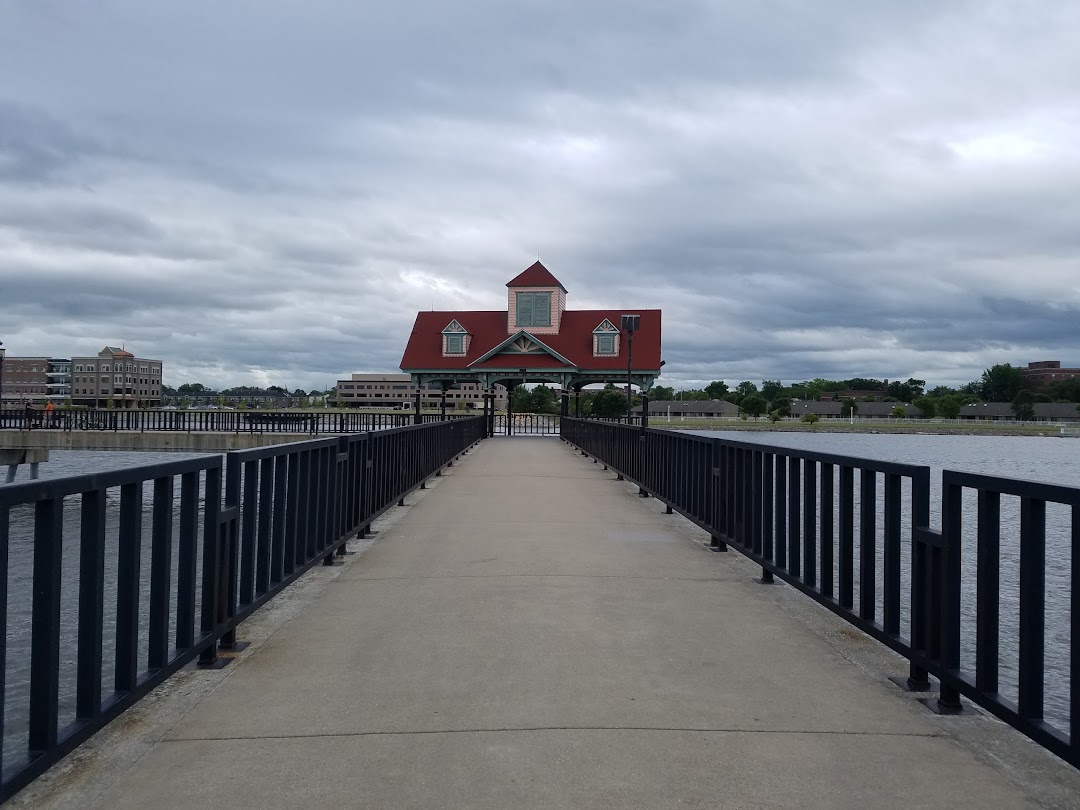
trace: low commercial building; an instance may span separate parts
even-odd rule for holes
[[[408,409],[414,407],[417,388],[413,383],[409,374],[352,374],[349,380],[337,380],[336,389],[337,400],[341,406],[352,408],[389,408]],[[479,384],[466,382],[453,385],[446,393],[447,409],[483,409],[483,390]],[[442,400],[442,388],[437,385],[426,385],[419,387],[422,394],[422,408],[439,408]],[[496,409],[506,409],[506,388],[498,384],[495,388]]]
[[[649,417],[682,416],[696,418],[736,418],[739,414],[738,406],[725,400],[708,400],[670,401],[649,401]],[[639,404],[632,409],[635,414],[640,414],[642,408]]]

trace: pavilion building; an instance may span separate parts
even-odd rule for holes
[[[401,362],[401,370],[410,375],[414,386],[436,384],[445,389],[460,383],[475,383],[488,392],[497,384],[512,389],[519,384],[546,383],[561,389],[564,395],[594,384],[630,384],[646,392],[661,373],[661,310],[651,309],[567,310],[567,290],[539,260],[507,283],[507,308],[503,311],[419,311]],[[569,402],[563,397],[564,414]]]

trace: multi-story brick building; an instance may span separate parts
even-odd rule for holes
[[[123,349],[107,346],[95,357],[72,357],[71,362],[71,398],[74,405],[101,407],[107,405],[110,400],[116,408],[157,407],[161,405],[162,362],[158,360],[139,358]]]
[[[1043,386],[1053,382],[1080,378],[1080,368],[1062,368],[1060,361],[1040,361],[1029,363],[1027,367],[1020,370],[1021,375],[1026,383],[1033,386]]]
[[[17,357],[7,356],[3,362],[1,400],[9,407],[16,405],[21,407],[27,403],[34,404],[44,403],[48,395],[48,371],[50,359],[46,357]]]
[[[417,387],[412,383],[410,374],[352,374],[350,379],[337,381],[336,394],[341,406],[359,408],[363,407],[410,408],[414,406]],[[447,408],[483,409],[483,391],[477,383],[460,383],[446,392]],[[440,407],[442,392],[438,385],[430,386],[421,386],[423,408]],[[506,389],[501,386],[496,386],[496,409],[505,409]]]

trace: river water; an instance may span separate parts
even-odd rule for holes
[[[1080,486],[1080,441],[1069,438],[1009,437],[790,432],[698,431],[694,433],[792,448],[928,466],[932,469],[931,526],[940,527],[940,471],[945,468]],[[15,762],[25,753],[28,687],[33,531],[31,507],[18,507],[10,514],[7,646],[4,731],[4,762]],[[1046,693],[1047,720],[1066,730],[1068,711],[1070,517],[1063,511],[1048,506],[1047,570]],[[1016,699],[1018,600],[1018,544],[1019,506],[1015,499],[1003,497],[1001,524],[1001,675],[1003,696]],[[61,724],[73,719],[77,621],[79,516],[78,498],[72,498],[65,505],[63,577],[65,582],[61,622]],[[47,479],[196,457],[193,453],[146,453],[111,451],[52,451],[50,461],[40,466],[40,478]],[[115,559],[119,494],[110,490],[106,564],[103,693],[111,690],[113,659],[110,647],[115,632]],[[964,551],[965,589],[962,607],[964,668],[973,669],[976,608],[974,594],[974,500],[966,500]],[[140,601],[140,669],[145,668],[151,504],[148,487],[144,500],[143,592]],[[904,515],[904,594],[909,580],[909,512]],[[28,480],[29,468],[22,467],[15,483]],[[882,525],[879,502],[878,532]],[[856,523],[859,494],[856,488]]]
[[[774,446],[925,466],[931,469],[931,527],[940,529],[941,472],[946,469],[1080,487],[1080,440],[1075,438],[998,436],[732,431],[692,431],[697,434]],[[1067,733],[1069,708],[1071,514],[1067,507],[1048,503],[1046,548],[1045,719]],[[1014,702],[1017,698],[1019,602],[1019,555],[1020,499],[1002,495],[1000,531],[1000,594],[999,643],[1001,694]],[[974,491],[964,490],[962,547],[961,660],[963,669],[974,673],[977,611],[975,578],[976,564],[977,497]],[[910,486],[904,486],[902,582],[903,634],[909,633],[907,594],[910,580]],[[881,621],[883,496],[879,482],[877,499],[878,565],[878,620]],[[859,488],[856,482],[856,538],[859,530]],[[858,600],[858,552],[856,548],[856,604]]]

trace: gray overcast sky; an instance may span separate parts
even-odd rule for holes
[[[547,0],[418,0],[395,2],[244,0],[0,0],[0,337],[11,355],[94,353],[108,342],[166,362],[166,383],[324,385],[351,371],[395,371],[417,309],[503,309],[506,282],[540,256],[570,291],[569,307],[650,306],[664,309],[665,383],[867,376],[965,383],[993,363],[1053,359],[1080,366],[1080,4],[1073,0],[934,2]]]

